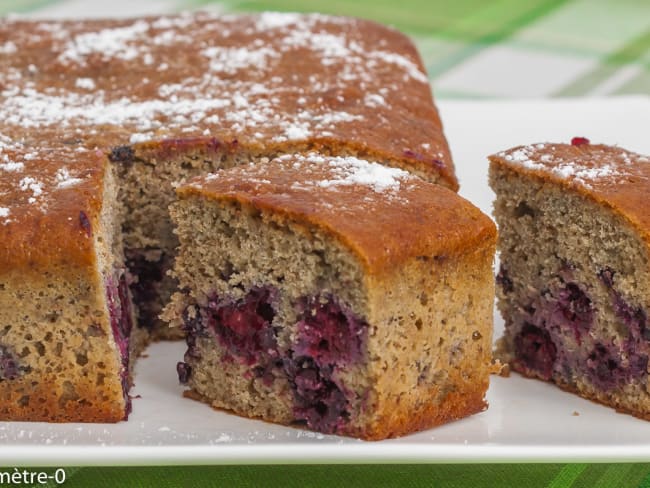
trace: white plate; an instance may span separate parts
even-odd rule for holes
[[[650,460],[650,424],[581,399],[547,384],[513,375],[509,378],[494,377],[488,395],[490,410],[460,421],[399,439],[372,443],[318,434],[241,418],[213,410],[206,405],[181,397],[182,388],[177,384],[175,366],[185,350],[181,343],[162,343],[150,347],[147,358],[140,361],[136,369],[136,387],[133,393],[142,395],[133,402],[134,410],[129,421],[111,425],[87,424],[0,423],[0,465],[164,464],[271,463],[509,461]],[[486,182],[486,155],[521,143],[568,140],[577,135],[650,154],[650,98],[637,97],[605,100],[590,99],[555,101],[472,101],[440,103],[447,134],[453,151],[464,195],[489,213],[492,197]],[[497,318],[497,334],[502,326],[501,319]]]

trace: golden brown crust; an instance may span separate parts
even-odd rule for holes
[[[101,210],[104,172],[106,168],[103,155],[97,155],[92,152],[78,152],[74,154],[66,153],[66,167],[82,180],[73,186],[56,188],[56,175],[61,167],[60,161],[39,161],[35,179],[44,186],[48,185],[54,188],[49,198],[42,194],[34,197],[34,191],[21,191],[21,181],[30,177],[21,172],[9,172],[0,170],[0,207],[10,208],[9,213],[5,219],[0,218],[0,274],[16,269],[50,270],[54,269],[79,268],[91,265],[95,262],[92,236]],[[31,197],[37,200],[30,204]]]
[[[3,381],[0,385],[0,395],[3,400],[0,404],[0,419],[15,421],[74,422],[118,422],[125,419],[125,405],[120,386],[115,390],[113,398],[100,398],[96,387],[90,380],[85,383],[80,379],[76,379],[75,391],[78,398],[65,402],[61,401],[61,392],[54,386],[60,382],[60,378],[43,376],[35,388],[30,379],[22,380]],[[21,398],[29,396],[29,402],[22,405]]]
[[[390,275],[382,277],[374,288],[374,312],[383,318],[373,318],[373,323],[388,324],[375,333],[368,346],[371,355],[379,356],[385,351],[386,331],[399,330],[398,337],[408,337],[410,344],[400,341],[403,348],[397,356],[397,362],[384,371],[382,364],[375,368],[377,407],[377,414],[370,423],[374,438],[392,437],[427,428],[484,410],[488,406],[484,399],[489,383],[489,375],[492,370],[491,353],[493,322],[494,282],[492,264],[496,242],[493,237],[470,252],[453,260],[424,264],[419,262],[401,267]],[[403,325],[385,319],[401,315],[411,317],[421,317],[421,328],[413,327],[405,317]],[[427,295],[426,302],[422,307],[420,294],[408,290],[409,284]],[[428,305],[433,309],[431,314],[424,313]]]
[[[488,157],[492,164],[504,167],[557,184],[581,194],[619,214],[634,227],[645,242],[650,246],[650,212],[648,212],[648,194],[650,194],[650,158],[618,147],[585,143],[577,145],[545,143],[517,147]]]
[[[431,402],[414,414],[403,409],[389,410],[382,414],[371,430],[356,433],[366,440],[379,440],[396,437],[428,429],[484,411],[488,406],[484,396],[488,386],[487,380],[485,383],[473,385],[465,389],[449,393],[441,404]],[[437,391],[433,390],[432,396],[436,395]]]
[[[335,166],[345,167],[348,161],[374,165],[354,158],[332,158],[312,155],[287,155],[264,164],[242,166],[215,174],[197,178],[177,189],[180,199],[196,196],[225,201],[233,201],[257,210],[267,210],[298,222],[302,221],[326,230],[338,238],[359,256],[369,275],[377,274],[388,268],[398,267],[400,263],[413,256],[437,257],[442,260],[463,254],[496,237],[495,224],[477,208],[450,190],[407,175],[395,173],[395,179],[383,174],[378,175],[379,192],[372,184],[341,182],[336,178],[344,178]],[[404,178],[394,190],[380,186],[386,181],[396,181]]]

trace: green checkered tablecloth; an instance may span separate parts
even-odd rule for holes
[[[650,0],[302,0],[236,0],[216,2],[194,0],[0,0],[0,14],[17,13],[28,16],[57,17],[130,16],[202,8],[218,11],[257,11],[261,10],[310,11],[365,17],[392,25],[411,35],[418,45],[431,78],[438,98],[487,98],[593,96],[632,94],[650,94]],[[582,486],[590,487],[635,486],[650,487],[650,464],[544,464],[512,465],[491,465],[275,466],[245,466],[126,468],[67,468],[67,486],[301,486],[428,486],[471,487],[505,486],[546,487]]]

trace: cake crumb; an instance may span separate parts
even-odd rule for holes
[[[576,411],[573,411],[572,416],[580,416],[580,413]]]
[[[491,374],[497,375],[501,377],[510,377],[510,365],[507,363],[503,363],[498,359],[494,359],[491,368]]]

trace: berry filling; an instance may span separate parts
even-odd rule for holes
[[[215,296],[209,299],[206,307],[202,307],[192,318],[186,311],[184,323],[188,348],[185,357],[186,362],[200,357],[196,344],[197,337],[204,337],[211,333],[225,350],[224,361],[235,361],[250,366],[257,365],[265,368],[279,356],[276,337],[272,323],[275,313],[272,304],[273,291],[268,288],[253,288],[245,297],[237,300],[220,300]],[[185,363],[179,363],[177,369],[181,383],[187,383],[191,374],[191,367]]]
[[[137,304],[138,326],[151,330],[158,321],[158,317],[162,311],[162,305],[160,301],[162,282],[167,272],[172,266],[172,261],[167,254],[160,250],[149,248],[145,249],[125,249],[126,263],[130,273],[135,279],[129,284],[134,303]]]
[[[327,297],[325,302],[318,297],[314,298],[302,301],[303,314],[301,319],[297,324],[297,336],[293,354],[295,358],[285,362],[285,368],[293,389],[295,405],[294,414],[298,420],[306,421],[308,428],[326,433],[338,433],[349,419],[349,403],[337,380],[337,372],[347,365],[358,362],[361,358],[368,326],[348,309],[342,306],[332,297]]]
[[[201,358],[196,343],[198,337],[214,337],[224,350],[223,361],[235,361],[250,367],[250,377],[260,379],[269,387],[280,374],[287,378],[293,393],[295,418],[314,430],[326,433],[337,433],[349,420],[350,403],[338,377],[338,371],[360,360],[369,326],[330,296],[323,302],[318,296],[299,300],[301,315],[295,326],[296,340],[289,351],[280,351],[276,337],[276,330],[272,325],[275,314],[273,304],[276,291],[269,288],[254,288],[244,297],[237,300],[220,300],[214,296],[194,314],[185,313],[184,326],[188,348],[184,361],[176,365],[180,383],[187,383],[191,377],[192,369],[189,363]]]
[[[626,354],[628,360],[624,361],[617,348],[612,345],[608,347],[598,342],[588,357],[586,363],[586,372],[589,379],[594,385],[603,390],[610,390],[630,382],[631,380],[638,379],[646,373],[648,358],[646,355],[640,355],[633,352]]]
[[[349,419],[349,403],[344,392],[335,382],[335,366],[319,366],[311,357],[301,356],[294,359],[285,359],[285,370],[290,381],[294,396],[294,416],[300,421],[304,421],[310,429],[329,434],[340,432]]]
[[[548,331],[528,323],[525,323],[518,335],[515,338],[515,344],[516,364],[521,370],[521,366],[527,370],[533,372],[545,380],[550,380],[552,376],[553,370],[557,355],[556,345],[552,342]]]
[[[231,357],[248,365],[266,363],[268,358],[277,356],[277,343],[272,323],[275,313],[271,303],[271,292],[267,289],[254,288],[245,298],[232,302],[224,302],[210,301],[208,305],[208,325],[215,333],[220,343],[226,350]]]
[[[650,333],[647,328],[647,316],[644,310],[630,305],[614,287],[614,272],[609,269],[602,270],[597,275],[608,290],[615,315],[628,330],[627,336],[617,341],[600,340],[592,334],[596,317],[596,310],[584,287],[571,280],[571,267],[567,266],[561,271],[548,289],[543,290],[539,295],[531,297],[527,306],[523,308],[521,331],[514,337],[515,359],[514,366],[525,373],[534,374],[549,381],[555,374],[564,377],[564,381],[572,382],[576,376],[584,375],[596,388],[607,391],[640,379],[647,374],[649,338]]]
[[[294,350],[297,355],[311,357],[320,365],[349,363],[357,361],[361,355],[362,345],[367,329],[367,325],[356,317],[347,309],[339,305],[330,296],[324,304],[318,297],[310,300],[297,326],[297,339]]]
[[[7,380],[15,380],[25,369],[20,366],[18,361],[8,346],[0,345],[0,381]]]
[[[122,367],[120,375],[126,405],[125,420],[131,411],[131,401],[128,394],[129,386],[129,343],[130,335],[133,325],[132,320],[131,305],[128,287],[125,276],[123,272],[117,281],[112,277],[106,280],[106,289],[111,327],[115,341],[121,356]]]

